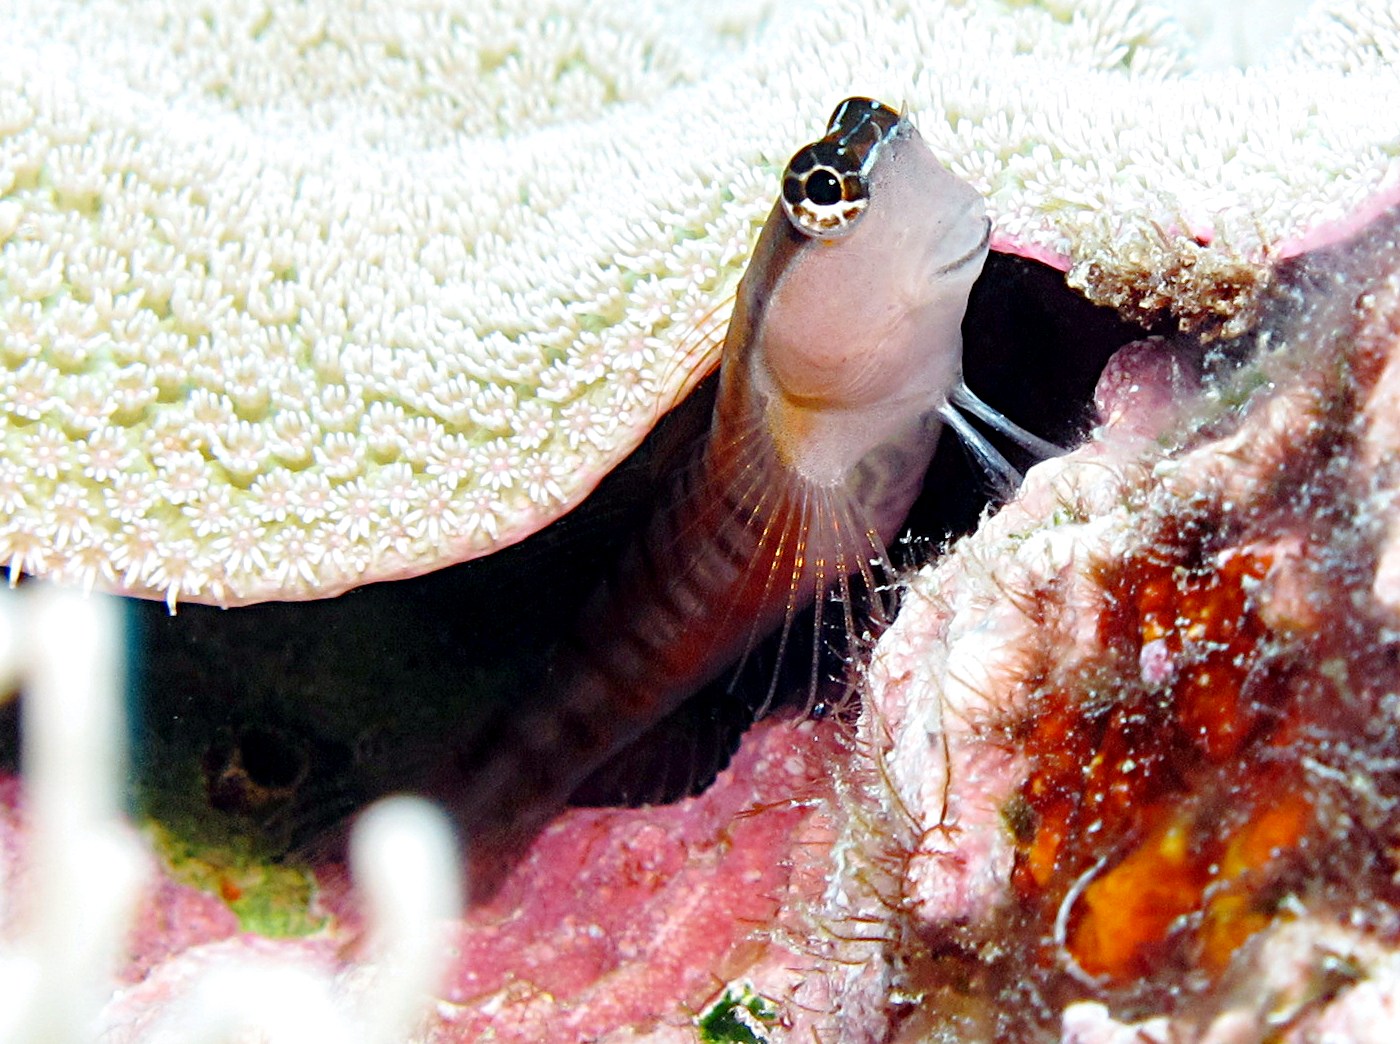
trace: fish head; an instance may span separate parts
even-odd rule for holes
[[[726,353],[741,356],[746,376],[762,400],[766,422],[784,460],[815,481],[833,485],[880,445],[910,436],[945,400],[961,373],[961,323],[969,293],[986,257],[990,223],[978,191],[942,166],[907,117],[868,99],[852,99],[837,107],[826,136],[796,152],[784,173],[782,193],[766,224],[740,292]]]

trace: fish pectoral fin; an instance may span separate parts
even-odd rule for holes
[[[952,389],[949,396],[949,405],[967,412],[1010,440],[1038,460],[1064,455],[1067,450],[1024,429],[985,402],[968,388],[965,382],[960,380]]]
[[[960,442],[986,480],[995,499],[1005,502],[1014,498],[1023,479],[1022,474],[955,408],[949,403],[939,408],[938,414],[958,436]]]
[[[1024,477],[960,411],[964,411],[1013,443],[1032,457],[1036,462],[1065,454],[1067,450],[1022,428],[973,393],[960,379],[951,391],[947,402],[938,409],[938,415],[958,436],[961,443],[987,481],[995,498],[1002,501],[1013,499]]]

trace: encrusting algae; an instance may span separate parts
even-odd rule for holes
[[[1131,1025],[1208,1042],[1233,1041],[1242,1021],[1274,1025],[1280,1040],[1306,1040],[1330,1025],[1348,1041],[1378,988],[1395,938],[1396,687],[1394,604],[1380,565],[1393,550],[1394,476],[1377,441],[1390,439],[1400,293],[1394,262],[1400,211],[1390,210],[1354,239],[1282,266],[1260,330],[1219,352],[1250,358],[1235,375],[1210,374],[1183,415],[1175,402],[1147,442],[1143,416],[1124,421],[1112,398],[1154,399],[1163,370],[1140,364],[1138,384],[1103,382],[1102,415],[1121,418],[1072,456],[1032,472],[1022,496],[949,557],[913,578],[905,611],[877,652],[864,741],[875,758],[862,785],[898,826],[887,845],[872,835],[854,844],[871,852],[905,990],[921,990],[920,1025],[954,1027],[967,1038],[1109,1040]],[[1159,343],[1189,370],[1199,352]],[[880,822],[862,806],[856,824]]]

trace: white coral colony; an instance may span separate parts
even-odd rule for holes
[[[1250,71],[1192,72],[1189,41],[1162,15],[1114,0],[1065,14],[1060,5],[938,4],[808,2],[800,19],[773,17],[764,5],[669,2],[557,5],[370,2],[364,5],[11,0],[0,16],[0,561],[16,570],[167,599],[225,603],[328,595],[367,581],[421,572],[516,541],[577,503],[712,361],[733,286],[775,193],[777,169],[838,98],[857,92],[904,103],[942,161],[987,194],[1001,246],[1055,260],[1096,293],[1130,307],[1162,304],[1134,288],[1134,272],[1166,271],[1178,306],[1219,276],[1249,272],[1314,228],[1346,217],[1393,183],[1397,136],[1375,113],[1400,111],[1396,14],[1383,2],[1318,4],[1268,62]]]

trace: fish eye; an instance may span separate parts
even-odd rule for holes
[[[911,133],[909,123],[896,111],[867,97],[851,97],[840,103],[832,113],[825,137],[800,149],[791,159],[783,175],[781,202],[786,215],[795,229],[807,236],[828,241],[848,234],[869,204],[869,174],[882,146],[888,142]]]
[[[808,146],[798,152],[789,163],[783,177],[782,204],[787,217],[798,231],[813,238],[833,239],[847,234],[868,204],[868,193],[865,179],[858,170],[850,169],[849,157],[824,140]]]
[[[839,201],[842,195],[840,181],[833,172],[825,169],[817,169],[807,176],[805,186],[806,196],[813,203],[819,206],[829,206]]]

